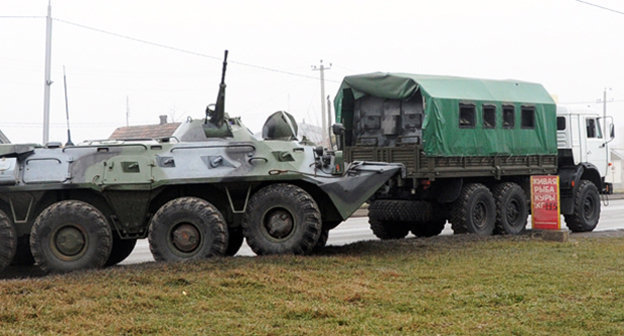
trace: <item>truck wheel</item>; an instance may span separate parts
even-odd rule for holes
[[[517,183],[506,182],[496,186],[493,191],[496,207],[496,212],[495,233],[516,235],[524,231],[527,223],[528,211],[527,199],[524,190]]]
[[[383,240],[404,238],[408,234],[410,218],[414,217],[411,213],[412,208],[408,206],[414,202],[403,200],[374,200],[369,207],[369,221],[370,227],[376,237]]]
[[[369,217],[369,221],[370,227],[376,237],[383,240],[396,239],[401,239],[405,237],[409,231],[408,223],[400,222],[384,221],[378,220],[372,217]]]
[[[17,238],[17,246],[15,255],[11,264],[21,266],[30,266],[34,264],[34,259],[31,252],[30,248],[29,239],[29,235],[28,235]]]
[[[227,248],[225,254],[227,256],[234,256],[240,249],[242,245],[244,238],[241,227],[231,228],[233,227],[228,227],[228,243]]]
[[[442,218],[437,218],[428,222],[422,223],[414,223],[411,228],[411,232],[418,237],[430,237],[439,235],[443,230],[446,223],[446,219]]]
[[[453,231],[453,234],[463,234],[468,233],[468,232],[464,226],[460,223],[455,223],[451,222],[451,227]]]
[[[227,225],[222,215],[216,207],[203,199],[192,197],[180,197],[166,203],[156,212],[151,221],[148,236],[150,250],[155,260],[171,262],[193,260],[225,255],[227,249],[228,237]]]
[[[15,229],[12,224],[8,216],[4,212],[0,211],[0,271],[1,271],[12,262],[16,252],[17,240]]]
[[[574,232],[586,232],[593,231],[598,223],[600,215],[600,200],[597,187],[591,182],[587,180],[581,180],[574,192],[574,213],[569,215],[564,215],[567,227]]]
[[[425,201],[399,200],[374,200],[369,207],[369,216],[381,221],[400,222],[425,222],[431,218],[431,204]]]
[[[30,240],[31,252],[38,266],[45,272],[61,273],[100,267],[104,266],[110,255],[113,241],[111,229],[104,215],[95,207],[87,203],[76,200],[65,200],[53,204],[42,211],[36,219],[31,229]]]
[[[104,266],[107,267],[115,265],[121,262],[127,258],[132,252],[136,244],[137,239],[121,239],[117,233],[113,233],[113,242],[110,256]]]
[[[459,197],[452,206],[451,213],[451,222],[454,228],[458,227],[462,232],[474,233],[478,235],[485,236],[491,235],[494,231],[496,215],[495,217],[496,209],[494,199],[491,193],[487,187],[479,183],[471,183],[463,187]]]
[[[249,246],[257,255],[280,254],[308,254],[312,252],[321,234],[322,227],[321,216],[317,203],[305,190],[290,184],[274,184],[265,187],[256,192],[250,199],[246,212],[242,220],[243,233]]]
[[[447,219],[446,216],[448,210],[446,206],[435,202],[420,202],[419,208],[421,209],[421,213],[420,217],[425,219],[425,222],[413,222],[411,228],[411,232],[418,237],[430,237],[438,235],[442,232],[446,224]]]

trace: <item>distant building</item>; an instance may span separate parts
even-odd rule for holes
[[[181,123],[167,123],[167,115],[160,115],[160,124],[143,125],[120,127],[116,129],[109,137],[110,140],[129,140],[162,138],[172,136],[175,131]]]
[[[308,140],[320,145],[322,142],[322,128],[316,125],[308,124],[303,120],[298,126],[298,139],[302,139],[304,135]]]
[[[9,140],[2,131],[0,131],[0,144],[7,144],[11,142]]]

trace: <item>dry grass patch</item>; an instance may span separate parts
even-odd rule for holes
[[[587,335],[621,335],[624,325],[624,238],[593,238],[577,237],[571,243],[555,243],[532,240],[526,237],[500,237],[488,238],[444,236],[427,239],[411,239],[387,242],[367,242],[329,248],[321,255],[306,257],[223,258],[184,264],[146,264],[28,280],[0,280],[0,334],[103,334],[320,335],[404,334],[443,335]]]

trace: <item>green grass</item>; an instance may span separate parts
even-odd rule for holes
[[[436,335],[623,335],[624,328],[624,238],[577,238],[567,243],[546,242],[525,237],[503,237],[487,238],[446,236],[385,242],[368,242],[327,249],[323,255],[303,257],[220,258],[197,263],[175,264],[148,264],[33,279],[0,281],[0,334],[50,334],[291,335],[398,335],[411,334]]]

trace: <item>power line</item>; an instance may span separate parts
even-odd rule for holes
[[[67,20],[58,18],[52,18],[52,20],[69,25],[88,30],[136,42],[153,46],[178,52],[221,61],[220,57],[215,56],[191,50],[180,48],[138,38],[123,34],[113,32],[98,28]],[[313,80],[318,80],[313,76],[282,70],[260,65],[235,61],[230,61],[230,63],[257,69],[293,76]],[[37,19],[46,18],[46,16],[0,16],[0,19]],[[329,82],[340,83],[339,81],[328,79],[325,80]]]
[[[76,127],[80,126],[81,127],[118,127],[118,123],[114,123],[90,122],[72,122],[72,126]],[[17,121],[13,122],[1,122],[0,126],[5,127],[5,126],[16,127],[40,127],[42,123],[38,122],[28,122]],[[60,122],[53,122],[49,124],[54,127],[62,128],[66,126],[66,123]]]
[[[209,55],[193,51],[170,46],[155,42],[153,42],[121,34],[81,24],[57,18],[53,18],[53,20],[69,25],[109,35],[128,40],[162,48],[167,49],[173,50],[179,52],[212,59],[219,60],[221,59],[218,57]]]
[[[53,20],[62,23],[84,29],[120,38],[140,43],[174,51],[200,57],[202,57],[220,61],[222,59],[216,56],[181,48],[171,46],[156,42],[146,40],[123,34],[113,32],[79,23],[57,18],[53,18]],[[314,80],[318,80],[315,77],[303,74],[277,69],[259,65],[234,61],[230,61],[230,63],[253,68],[287,75]],[[326,80],[329,81],[338,83],[338,81],[330,80]]]
[[[592,101],[584,101],[566,102],[560,102],[560,104],[600,104],[603,102],[599,99]],[[607,103],[617,103],[624,102],[624,99],[619,99],[615,100],[608,100]]]
[[[0,19],[38,19],[45,18],[45,16],[6,16],[2,15],[4,16],[0,16]]]
[[[619,11],[611,8],[606,7],[592,3],[580,0],[576,0],[577,2],[581,2],[581,3],[599,8],[616,13],[624,15],[624,12]]]

